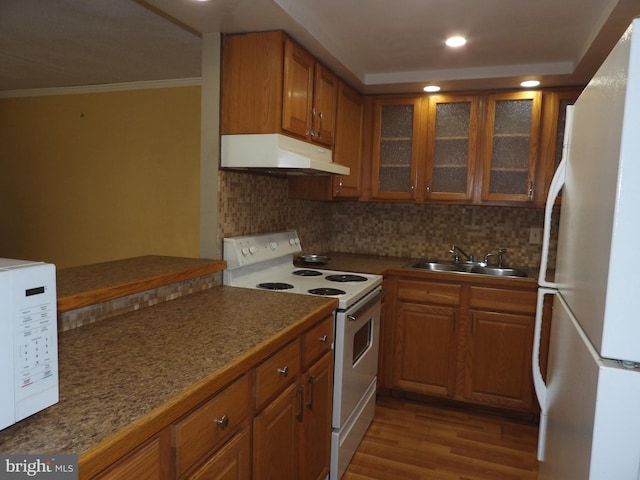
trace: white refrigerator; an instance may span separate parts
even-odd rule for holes
[[[540,480],[640,480],[640,19],[635,19],[568,113],[562,162],[552,182],[546,209],[533,362],[534,385],[541,409],[538,455]],[[546,378],[541,375],[539,365],[539,345],[543,297],[554,294],[549,354]],[[553,204],[562,189],[555,274],[546,273]]]

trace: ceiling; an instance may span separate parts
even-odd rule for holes
[[[319,59],[364,93],[419,92],[426,83],[437,83],[446,91],[517,87],[522,79],[539,78],[544,86],[582,85],[587,82],[633,18],[640,15],[640,0],[256,0],[71,0],[1,0],[0,6],[0,92],[54,87],[197,78],[201,70],[201,38],[203,34],[230,33],[283,29]],[[444,47],[444,39],[453,33],[467,36],[468,44],[456,50]]]

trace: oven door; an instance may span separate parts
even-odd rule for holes
[[[344,424],[375,378],[377,373],[380,320],[380,310],[382,294],[381,289],[376,289],[346,311],[337,311],[336,316],[335,345],[335,363],[333,413],[333,428],[339,428]]]

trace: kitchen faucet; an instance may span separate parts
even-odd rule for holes
[[[497,252],[498,260],[497,268],[502,268],[503,266],[503,254],[507,252],[508,251],[504,248],[499,248]],[[488,260],[490,256],[494,256],[497,254],[491,253],[487,253],[484,257],[484,263],[487,267],[488,265]]]
[[[460,254],[466,258],[468,262],[473,262],[473,255],[469,255],[462,250],[462,249],[455,245],[452,245],[449,251],[453,256],[454,258],[454,263],[459,263],[460,261]]]

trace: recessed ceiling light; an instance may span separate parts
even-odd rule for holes
[[[466,44],[466,40],[464,37],[460,36],[453,36],[448,38],[445,42],[447,46],[452,47],[460,47]]]
[[[530,88],[539,86],[540,85],[540,81],[536,80],[528,80],[520,83],[521,86],[526,88]]]
[[[436,85],[429,85],[431,86],[426,86],[422,89],[426,92],[438,92],[440,89],[440,87]]]

